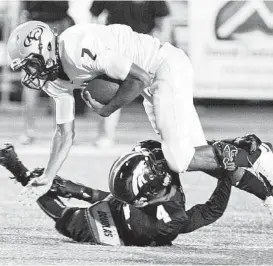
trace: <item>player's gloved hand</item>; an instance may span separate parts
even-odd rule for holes
[[[91,96],[88,90],[82,90],[81,95],[82,98],[88,107],[90,108],[99,115],[103,117],[106,117],[110,115],[104,112],[104,105],[98,102],[94,99]]]
[[[41,176],[34,178],[29,182],[27,186],[25,186],[21,192],[20,192],[18,201],[23,204],[26,205],[32,206],[38,199],[40,197],[47,193],[50,189],[52,185],[52,181],[46,176],[45,175],[41,175]]]
[[[220,164],[223,169],[230,171],[234,171],[237,167],[236,163],[235,163],[237,155],[238,155],[238,149],[234,145],[221,141],[217,141],[212,144],[212,146],[217,156]]]
[[[234,138],[233,143],[237,148],[241,148],[249,152],[250,153],[252,153],[256,151],[262,143],[262,142],[257,136],[253,134],[250,134],[243,137]]]

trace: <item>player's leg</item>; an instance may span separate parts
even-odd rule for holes
[[[188,166],[191,161],[195,151],[194,147],[207,144],[199,119],[193,104],[193,72],[191,64],[187,56],[182,52],[175,48],[168,48],[168,58],[157,70],[154,82],[149,90],[152,95],[153,102],[151,106],[145,101],[144,103],[145,109],[153,126],[160,135],[162,140],[162,149],[165,157],[171,169],[177,172],[183,172],[187,170]]]
[[[89,224],[89,218],[87,214],[89,209],[87,208],[67,207],[62,201],[59,196],[68,198],[73,197],[93,203],[106,198],[109,194],[109,192],[100,191],[91,189],[80,184],[76,184],[68,180],[66,180],[57,176],[54,180],[51,189],[37,200],[37,203],[42,210],[51,218],[56,222],[55,226],[58,232],[78,242],[88,242],[94,244],[103,244],[103,241],[99,242],[98,236],[93,233],[98,234],[98,228],[93,217],[93,224]],[[27,185],[27,184],[31,178],[35,178],[43,173],[43,169],[36,169],[26,176],[28,170],[18,158],[17,154],[16,154],[12,145],[8,144],[0,149],[0,164],[15,175],[16,180],[23,185]],[[101,204],[98,211],[103,212],[107,206]],[[120,243],[118,236],[116,244]],[[107,212],[108,218],[109,208],[108,206]],[[103,222],[100,229],[103,230]],[[104,215],[102,219],[106,219]],[[91,214],[89,214],[91,219],[92,219]]]
[[[67,207],[60,198],[55,195],[53,195],[49,192],[44,195],[40,197],[37,201],[37,203],[39,206],[44,212],[46,214],[56,222],[62,215],[67,208]]]
[[[232,153],[237,166],[242,167],[251,167],[251,161],[255,161],[260,155],[261,151],[259,148],[261,146],[262,142],[256,135],[250,134],[245,136],[232,139],[227,139],[219,141],[208,141],[209,147],[208,145],[204,146],[195,147],[195,153],[188,167],[187,171],[210,171],[214,169],[218,169],[220,165],[223,166],[223,159],[219,158],[219,154],[223,154],[223,150],[227,152]]]
[[[123,217],[122,203],[119,203],[120,206],[116,209],[109,201],[102,201],[89,207],[85,208],[70,208],[66,209],[60,218],[56,222],[55,228],[59,231],[58,232],[78,242],[87,242],[92,244],[109,245],[115,246],[124,244],[122,239],[124,235],[123,232],[122,227],[124,227],[124,221],[120,218]],[[116,221],[116,216],[113,215],[113,210],[117,215],[118,219]]]
[[[60,199],[61,198],[54,196],[49,192],[37,199],[37,203],[42,210],[51,218],[56,222],[55,225],[56,230],[61,234],[74,240],[80,242],[87,242],[95,244],[93,234],[88,225],[87,218],[85,214],[86,208],[71,207],[67,207]]]
[[[104,200],[110,193],[105,191],[100,190],[91,188],[79,183],[75,183],[69,180],[67,180],[57,175],[54,179],[53,184],[50,191],[53,193],[57,194],[59,196],[67,198],[73,198],[91,203],[92,204],[98,201]]]
[[[29,181],[31,177],[31,173],[18,158],[18,157],[14,149],[13,145],[9,144],[4,144],[0,146],[0,164],[13,174],[16,180],[16,181],[20,182],[23,186],[26,186]]]
[[[56,176],[53,181],[53,184],[50,190],[51,194],[67,198],[71,198],[72,197],[77,199],[86,201],[92,203],[102,200],[108,196],[109,192],[93,189],[89,187],[84,186],[83,184],[75,183],[69,180]],[[15,179],[24,186],[26,186],[30,180],[30,179],[38,177],[43,174],[43,168],[37,168],[30,172],[25,165],[20,161],[14,148],[11,144],[5,144],[0,147],[0,164],[8,170],[13,174]]]

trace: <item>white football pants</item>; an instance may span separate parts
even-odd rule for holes
[[[195,152],[194,147],[207,144],[201,124],[197,113],[193,104],[193,71],[191,63],[187,55],[181,50],[176,48],[167,42],[159,51],[159,60],[157,60],[159,66],[156,70],[154,79],[152,84],[148,91],[152,96],[152,104],[145,99],[143,103],[146,112],[154,130],[161,136],[163,153],[171,169],[179,173],[186,171],[190,163]]]

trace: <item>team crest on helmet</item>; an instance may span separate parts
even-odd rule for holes
[[[133,173],[132,186],[134,195],[136,196],[140,193],[139,192],[143,185],[147,183],[149,181],[147,180],[146,180],[144,175],[143,174],[145,167],[145,162],[141,161],[137,166],[134,171]]]
[[[26,37],[24,41],[24,46],[27,47],[31,46],[34,41],[38,41],[40,38],[42,34],[45,27],[41,25],[39,25],[30,32],[29,33]]]

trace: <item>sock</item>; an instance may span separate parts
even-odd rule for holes
[[[239,182],[239,183],[235,186],[241,190],[243,190],[250,193],[254,195],[262,200],[265,200],[268,195],[269,197],[269,192],[262,181],[258,179],[255,175],[250,172],[246,170],[243,176]]]

